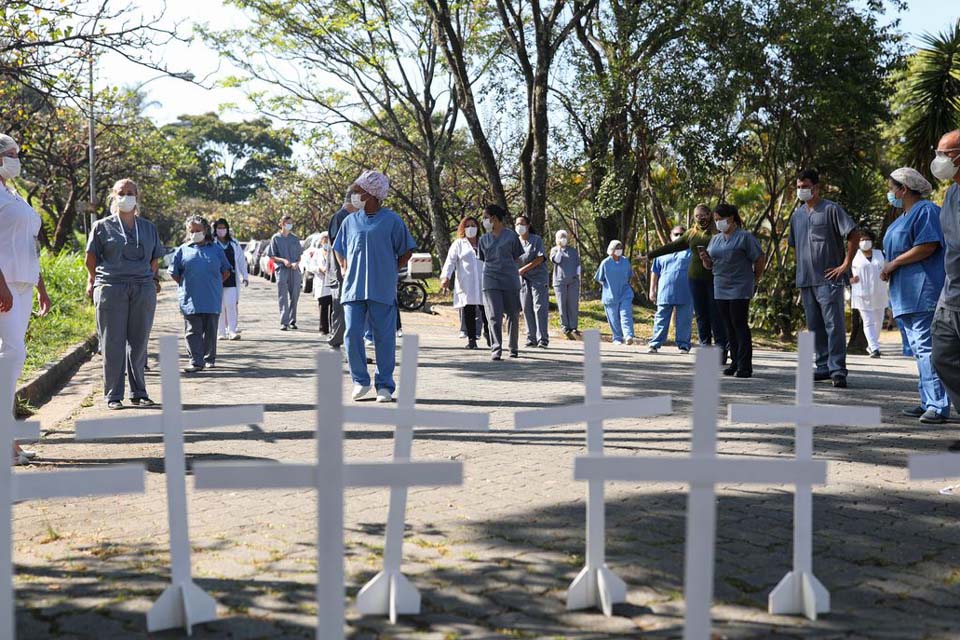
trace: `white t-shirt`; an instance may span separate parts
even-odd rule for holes
[[[0,268],[7,283],[21,283],[35,285],[38,281],[40,273],[39,259],[37,251],[37,236],[41,227],[41,218],[23,198],[0,185]]]

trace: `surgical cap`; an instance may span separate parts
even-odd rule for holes
[[[893,180],[905,186],[909,189],[923,196],[930,194],[933,190],[931,183],[921,174],[913,168],[905,167],[894,171],[889,175]]]
[[[389,190],[389,179],[382,173],[368,170],[362,173],[355,183],[359,187],[378,200],[382,202],[386,197]]]
[[[612,254],[614,250],[618,247],[622,246],[622,243],[618,240],[613,240],[608,244],[607,253]]]
[[[558,230],[555,235],[555,240],[559,241],[561,238],[565,238],[569,236],[566,230]]]
[[[19,147],[15,140],[11,137],[5,134],[0,134],[0,154],[6,153],[12,149],[19,152]]]

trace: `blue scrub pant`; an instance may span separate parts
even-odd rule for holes
[[[907,335],[902,322],[900,318],[895,318],[901,336],[902,348],[902,355],[908,357],[913,357],[914,355],[911,349]]]
[[[278,292],[278,300],[282,326],[288,326],[297,322],[297,310],[298,302],[301,291],[301,274],[298,268],[294,269],[278,266],[276,271]]]
[[[726,350],[728,349],[728,340],[723,321],[720,316],[719,310],[714,295],[714,285],[712,277],[705,279],[688,279],[697,324],[699,341],[700,345],[707,345],[714,344]]]
[[[801,293],[807,328],[815,335],[816,373],[846,377],[848,372],[845,364],[846,344],[844,305],[844,287],[842,283],[829,283],[810,287],[801,287]]]
[[[632,307],[633,296],[632,293],[618,301],[604,303],[604,308],[613,336],[613,340],[617,342],[622,342],[625,338],[634,339],[634,327]]]
[[[579,302],[580,294],[580,277],[570,281],[570,282],[555,284],[554,288],[557,300],[557,306],[559,311],[562,330],[566,333],[578,329]]]
[[[676,311],[675,340],[677,347],[689,350],[691,345],[693,312],[692,304],[675,305],[671,304],[658,305],[654,318],[653,334],[648,346],[658,348],[666,342],[668,335],[670,323],[674,310]]]
[[[125,388],[125,376],[129,383],[131,400],[147,398],[144,372],[147,359],[147,349],[155,314],[157,299],[156,284],[151,280],[144,283],[101,283],[94,290],[94,302],[96,309],[96,321],[102,356],[104,384],[104,396],[108,402],[123,400]]]
[[[364,341],[365,325],[368,319],[372,328],[376,362],[374,385],[377,390],[385,389],[392,394],[396,388],[393,374],[396,362],[396,325],[397,313],[396,302],[389,304],[366,300],[343,303],[345,322],[345,340],[347,348],[347,356],[352,379],[356,385],[370,386],[370,377],[367,367]]]
[[[925,410],[934,408],[941,416],[948,417],[950,409],[950,402],[945,389],[934,368],[932,359],[933,345],[931,329],[935,311],[929,311],[902,315],[898,316],[908,340],[911,349],[916,359],[919,375],[919,382],[918,387],[921,404]]]

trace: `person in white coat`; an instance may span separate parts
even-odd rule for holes
[[[867,340],[870,357],[877,358],[881,357],[879,340],[886,309],[889,303],[889,285],[879,277],[886,264],[886,258],[880,248],[874,248],[875,236],[871,230],[861,229],[861,238],[859,242],[859,249],[852,263],[851,292],[851,307],[859,311],[863,322],[864,333]]]
[[[313,286],[313,292],[319,307],[319,333],[322,338],[328,337],[330,333],[332,305],[333,301],[332,295],[333,291],[328,281],[327,274],[333,269],[334,258],[328,231],[323,231],[316,241],[316,250],[311,254],[310,263],[306,266],[314,273]]]
[[[238,319],[239,287],[241,283],[245,288],[249,283],[249,278],[245,255],[239,244],[231,235],[229,224],[226,219],[220,218],[214,224],[216,241],[223,250],[233,271],[223,285],[222,309],[219,320],[218,339],[239,340]]]
[[[479,223],[475,217],[467,216],[462,219],[458,228],[458,239],[451,245],[441,272],[441,286],[446,292],[450,287],[450,278],[454,277],[454,308],[463,310],[468,341],[466,349],[477,349],[478,315],[489,344],[489,333],[483,305],[482,284],[483,263],[478,257]]]

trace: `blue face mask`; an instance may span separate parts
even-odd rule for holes
[[[888,192],[887,197],[888,203],[895,208],[899,209],[903,209],[903,202],[901,198],[896,198],[893,192]]]

